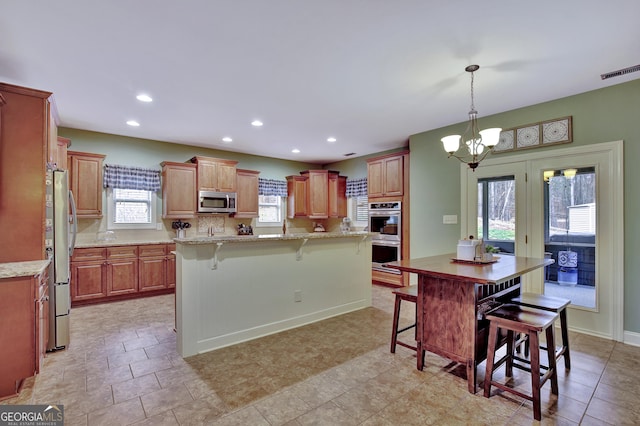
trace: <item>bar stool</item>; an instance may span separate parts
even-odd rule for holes
[[[547,296],[533,293],[524,293],[510,300],[510,302],[519,305],[543,310],[559,314],[560,319],[562,342],[562,346],[556,353],[556,360],[564,356],[565,369],[570,370],[571,366],[566,308],[572,302],[567,299]],[[528,355],[529,344],[525,340],[525,355]]]
[[[417,351],[417,346],[406,343],[398,340],[398,335],[403,332],[416,327],[417,319],[413,324],[398,330],[401,305],[401,301],[410,302],[416,304],[417,302],[417,285],[413,285],[408,287],[397,288],[392,292],[395,296],[395,302],[392,333],[391,344],[391,353],[395,353],[396,345],[400,345],[407,348]],[[414,332],[414,341],[416,336]]]
[[[486,314],[486,318],[490,321],[490,325],[484,385],[484,396],[489,398],[492,385],[504,391],[512,393],[533,402],[534,419],[540,421],[541,416],[540,388],[551,378],[551,389],[553,394],[558,395],[558,382],[557,377],[553,323],[559,316],[555,313],[512,304],[506,304]],[[531,395],[526,394],[504,384],[493,380],[493,373],[506,361],[506,376],[511,378],[514,367],[531,373]],[[516,334],[526,334],[531,346],[531,360],[529,361],[517,358],[514,354]],[[507,353],[499,360],[495,362],[496,345],[500,329],[507,331]],[[539,336],[544,330],[547,342],[548,367],[540,365],[540,353]],[[526,365],[517,363],[523,361]]]

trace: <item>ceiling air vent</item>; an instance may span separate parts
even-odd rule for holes
[[[355,155],[357,153],[352,152],[351,153],[347,153],[343,155],[346,157],[347,157]]]
[[[640,71],[640,64],[638,65],[632,66],[630,67],[615,71],[603,74],[601,74],[601,79],[604,80],[609,78],[621,76],[630,73]]]

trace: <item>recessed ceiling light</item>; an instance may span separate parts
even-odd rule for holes
[[[129,120],[125,123],[128,124],[129,126],[136,127],[140,126],[140,123],[134,120]]]
[[[230,137],[223,137],[222,140],[224,142],[229,143],[233,141],[234,140]]]
[[[148,95],[144,94],[140,94],[136,96],[137,99],[142,102],[151,102],[154,100]]]
[[[251,122],[251,126],[252,125],[256,127],[258,127],[263,126],[263,122],[259,120],[255,120]]]
[[[330,137],[326,140],[331,143],[332,143],[337,141],[338,140],[334,137]]]
[[[290,152],[295,153],[300,153],[300,150],[296,148],[295,148]]]

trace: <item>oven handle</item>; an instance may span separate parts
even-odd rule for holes
[[[394,247],[398,247],[400,246],[400,242],[396,241],[382,240],[372,240],[372,245],[387,246]]]

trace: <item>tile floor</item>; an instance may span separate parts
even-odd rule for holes
[[[534,424],[530,403],[512,395],[498,393],[489,399],[469,393],[460,368],[437,356],[427,353],[425,371],[416,371],[414,352],[399,346],[395,355],[388,352],[393,302],[390,288],[373,286],[373,307],[286,332],[186,359],[176,353],[173,326],[173,296],[164,296],[72,309],[71,347],[48,355],[42,373],[27,381],[20,396],[0,402],[4,404],[64,404],[67,425],[330,425],[417,425]],[[640,348],[583,335],[571,333],[573,370],[559,373],[560,397],[551,396],[548,383],[543,389],[543,424],[573,425],[640,424]],[[401,315],[406,324],[413,318],[414,311],[408,306]],[[516,382],[526,381],[527,375],[513,377]]]

